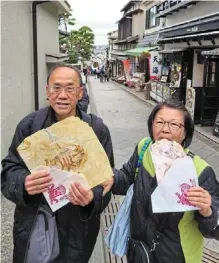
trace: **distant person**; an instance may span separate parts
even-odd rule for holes
[[[83,70],[84,76],[86,76],[88,72],[88,71],[87,67],[84,67]]]
[[[97,78],[100,78],[100,68],[98,67],[96,71],[97,73]]]
[[[113,77],[112,76],[112,70],[110,66],[109,68],[109,78]]]
[[[103,66],[100,71],[100,82],[103,82],[104,80],[104,78],[105,70]]]
[[[109,67],[107,68],[106,68],[104,76],[105,78],[105,83],[107,81],[108,83],[110,75],[109,69],[110,71]]]
[[[84,69],[83,67],[83,72],[86,80],[86,84],[87,82],[88,68],[86,66]]]

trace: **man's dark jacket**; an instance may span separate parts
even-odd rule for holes
[[[53,124],[56,120],[54,112],[51,108],[46,108],[33,113],[24,118],[18,125],[11,145],[9,149],[8,155],[2,162],[3,169],[1,175],[1,189],[4,196],[11,201],[16,204],[14,219],[14,227],[13,232],[14,244],[13,263],[24,263],[31,231],[33,227],[39,205],[41,201],[46,202],[42,194],[34,195],[28,195],[24,188],[25,177],[31,173],[27,168],[16,150],[20,143],[28,136],[36,132]],[[100,214],[110,201],[110,193],[102,198],[103,187],[99,186],[92,189],[94,194],[94,201],[85,207],[75,206],[70,203],[60,209],[55,213],[56,217],[59,236],[60,250],[60,254],[55,263],[87,263],[92,253],[99,230],[100,222]],[[114,161],[112,145],[110,134],[108,129],[101,119],[94,116],[93,120],[96,124],[96,134],[110,160],[111,166],[114,167]],[[90,124],[91,120],[90,115],[80,111],[78,107],[77,112],[77,116]]]

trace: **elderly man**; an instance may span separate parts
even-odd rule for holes
[[[3,195],[12,202],[16,204],[13,235],[14,237],[14,244],[13,263],[20,263],[27,262],[27,255],[30,248],[30,238],[39,209],[40,205],[47,205],[42,193],[51,183],[51,176],[45,171],[30,172],[16,150],[19,144],[28,136],[36,132],[70,116],[77,116],[87,123],[92,127],[104,149],[110,161],[112,167],[114,167],[114,161],[112,145],[110,134],[108,129],[101,119],[93,115],[89,115],[82,111],[77,105],[78,100],[82,99],[83,90],[80,72],[76,68],[66,65],[59,65],[52,70],[48,77],[46,91],[47,96],[50,106],[28,115],[18,124],[8,155],[2,162],[3,169],[1,175],[1,186]],[[100,222],[100,214],[110,201],[110,194],[103,195],[104,186],[98,186],[90,190],[86,190],[77,184],[72,184],[71,199],[70,203],[55,212],[55,219],[58,231],[59,246],[60,252],[57,258],[51,262],[62,263],[87,263],[92,253],[99,230]]]

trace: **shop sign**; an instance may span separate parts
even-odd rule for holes
[[[194,27],[189,28],[185,31],[192,33],[197,32],[199,30],[198,26],[194,26]]]
[[[180,87],[181,79],[181,75],[182,65],[175,62],[171,65],[170,87],[174,88],[178,88]]]
[[[126,81],[130,81],[131,79],[131,64],[130,60],[123,60],[124,72],[125,77]]]
[[[172,8],[172,7],[178,5],[176,4],[181,4],[181,1],[179,0],[170,0],[162,2],[158,7],[157,5],[157,13],[163,12]]]
[[[213,135],[216,135],[214,136],[219,137],[219,109],[218,111],[215,122],[213,129]]]
[[[189,35],[194,33],[198,34],[204,32],[213,31],[218,29],[219,25],[219,20],[218,18],[211,21],[208,20],[210,19],[206,17],[198,21],[189,22],[188,24],[185,23],[181,25],[175,26],[174,26],[163,32],[162,30],[160,31],[159,38],[165,38],[178,36],[183,35]]]
[[[160,78],[161,74],[161,55],[157,52],[159,51],[154,51],[150,52],[149,64],[150,72],[150,79],[153,80],[158,80]]]
[[[195,103],[195,95],[196,97],[195,89],[190,87],[188,87],[186,93],[186,108],[190,114],[192,118],[193,119],[194,119]]]

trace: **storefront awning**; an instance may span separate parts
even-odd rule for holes
[[[129,43],[137,41],[139,39],[139,35],[137,35],[133,36],[127,37],[127,42]]]
[[[115,50],[116,51],[112,50],[114,51],[111,51],[111,55],[115,56],[113,57],[118,56],[127,56],[126,51]]]
[[[168,49],[160,51],[159,50],[159,54],[168,54],[179,53],[184,51],[188,49],[186,48],[180,48],[176,49]]]
[[[123,51],[116,50],[114,51],[115,50],[111,51],[111,55],[112,59],[123,60],[127,59],[128,58],[126,53],[127,52]]]
[[[219,31],[210,31],[212,32],[208,32],[196,34],[192,34],[179,36],[167,38],[160,38],[158,41],[158,43],[168,43],[180,41],[192,40],[212,38],[214,36],[219,36]]]
[[[159,48],[158,46],[155,46],[151,47],[139,47],[132,49],[126,51],[126,55],[137,57],[141,56],[144,53],[149,53],[151,51]]]
[[[212,56],[210,55],[215,56],[219,56],[219,48],[216,48],[216,49],[204,51],[201,52],[202,55],[209,55]]]

